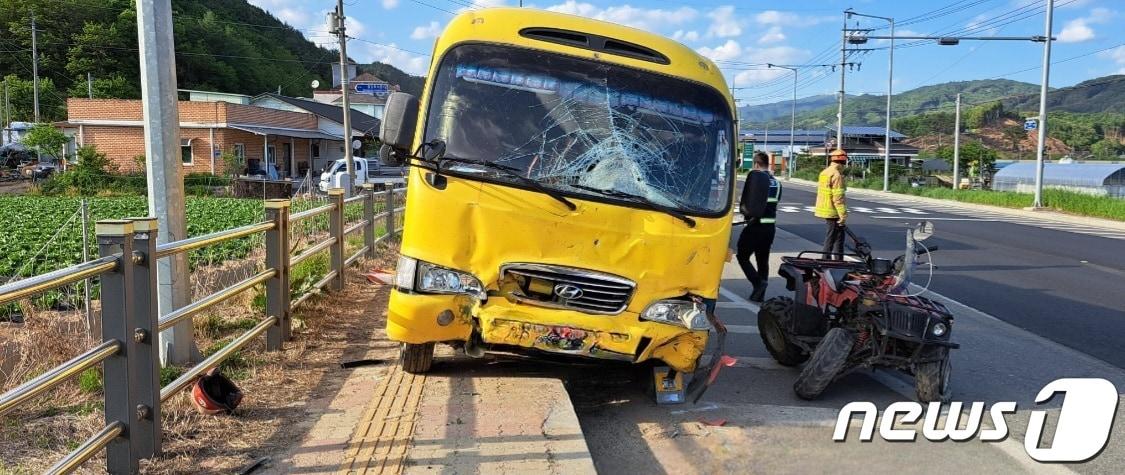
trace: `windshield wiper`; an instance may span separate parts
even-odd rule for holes
[[[659,204],[646,197],[630,193],[617,190],[597,188],[578,184],[571,184],[572,187],[600,194],[605,196],[624,199],[634,203],[643,205],[650,209],[663,212],[684,222],[690,227],[696,227],[696,220],[673,208]]]
[[[558,192],[547,187],[535,180],[520,174],[520,170],[504,165],[491,162],[465,159],[453,157],[445,156],[440,161],[458,163],[478,166],[500,172],[506,175],[517,179],[533,188],[537,191],[546,195],[566,205],[569,210],[573,211],[578,208],[574,203]]]

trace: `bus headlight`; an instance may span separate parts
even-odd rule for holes
[[[946,334],[948,330],[948,326],[944,323],[938,322],[932,326],[931,330],[932,334],[936,337],[941,337]]]
[[[711,326],[706,314],[706,308],[702,301],[696,300],[669,299],[657,301],[651,304],[641,313],[640,319],[680,326],[693,330],[709,330]]]
[[[396,278],[396,287],[402,290],[442,294],[467,294],[482,300],[487,297],[483,284],[473,275],[404,256],[400,256]]]

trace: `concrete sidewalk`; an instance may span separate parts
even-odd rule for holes
[[[488,370],[488,362],[454,355],[451,350],[440,347],[433,370],[424,376],[402,372],[396,359],[384,349],[379,356],[387,357],[384,365],[357,369],[346,381],[341,391],[331,400],[306,437],[272,473],[421,474],[493,474],[518,473],[573,474],[595,473],[593,462],[569,397],[560,379]]]

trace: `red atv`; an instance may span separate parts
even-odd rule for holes
[[[778,297],[765,301],[758,314],[759,333],[768,351],[782,365],[795,366],[807,361],[793,387],[797,395],[805,399],[815,399],[834,380],[857,368],[890,367],[914,376],[917,398],[923,402],[948,400],[950,393],[950,350],[960,346],[950,340],[953,317],[943,304],[919,296],[924,290],[910,293],[910,275],[923,254],[932,274],[929,253],[937,248],[928,249],[919,242],[932,235],[933,225],[927,222],[907,231],[907,253],[893,260],[872,257],[869,244],[847,229],[847,235],[853,243],[845,260],[822,259],[822,252],[805,251],[794,257],[784,257],[778,273],[786,280],[787,289],[794,292],[796,298]]]

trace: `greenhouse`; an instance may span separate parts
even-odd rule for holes
[[[1045,188],[1063,189],[1086,194],[1125,198],[1125,164],[1115,163],[1070,163],[1066,164],[1046,163],[1044,167],[1043,184]],[[1032,162],[1018,162],[1001,168],[994,176],[993,189],[999,191],[1011,191],[1033,193],[1035,188],[1036,163]]]

